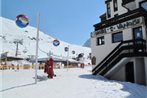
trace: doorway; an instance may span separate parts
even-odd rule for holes
[[[126,75],[126,81],[134,83],[134,63],[132,62],[128,62],[125,67]]]

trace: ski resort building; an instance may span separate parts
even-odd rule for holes
[[[146,85],[147,85],[147,1],[145,0],[105,0],[106,8],[106,13],[100,16],[101,22],[94,25],[94,30],[91,34],[91,38],[92,58],[92,66],[93,64],[92,72],[93,76],[98,74],[103,76],[109,79],[124,81]]]

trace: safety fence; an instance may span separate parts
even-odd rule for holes
[[[13,70],[18,69],[16,70],[21,69],[34,69],[35,67],[35,65],[16,65],[10,64],[12,65],[0,65],[0,70]],[[75,64],[65,65],[61,65],[55,64],[54,67],[54,69],[67,68],[76,68],[80,67],[81,68],[85,68],[83,67],[87,65],[85,65],[79,64],[81,65]],[[38,67],[38,69],[41,69],[39,70],[44,69],[45,65],[46,64],[40,64],[36,67]]]
[[[10,69],[14,70],[12,69],[34,69],[35,67],[35,65],[15,65],[11,64],[13,65],[0,65],[0,70],[5,70]],[[42,64],[40,65],[38,65],[38,69],[44,69],[44,66],[46,65]]]

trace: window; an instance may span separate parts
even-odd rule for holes
[[[103,45],[104,43],[104,36],[100,37],[98,37],[97,40],[97,45]]]
[[[142,39],[143,38],[142,31],[142,27],[136,27],[138,28],[133,28],[133,38],[136,39]]]
[[[112,34],[112,42],[114,43],[123,41],[123,33],[121,32],[116,33]]]
[[[109,19],[111,16],[111,11],[110,6],[110,2],[108,2],[107,5],[107,15]]]
[[[117,0],[113,0],[114,11],[117,11],[118,9],[118,7]]]

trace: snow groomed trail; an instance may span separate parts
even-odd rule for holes
[[[18,70],[20,71],[8,70],[0,71],[1,72],[1,76],[0,81],[2,81],[2,84],[0,88],[0,98],[147,98],[147,87],[145,86],[134,84],[127,82],[111,81],[104,78],[100,76],[95,76],[91,75],[91,67],[88,66],[83,69],[79,68],[60,69],[56,69],[54,70],[57,76],[52,79],[48,79],[46,74],[43,73],[43,70],[38,70],[38,83],[34,85],[34,70]]]

